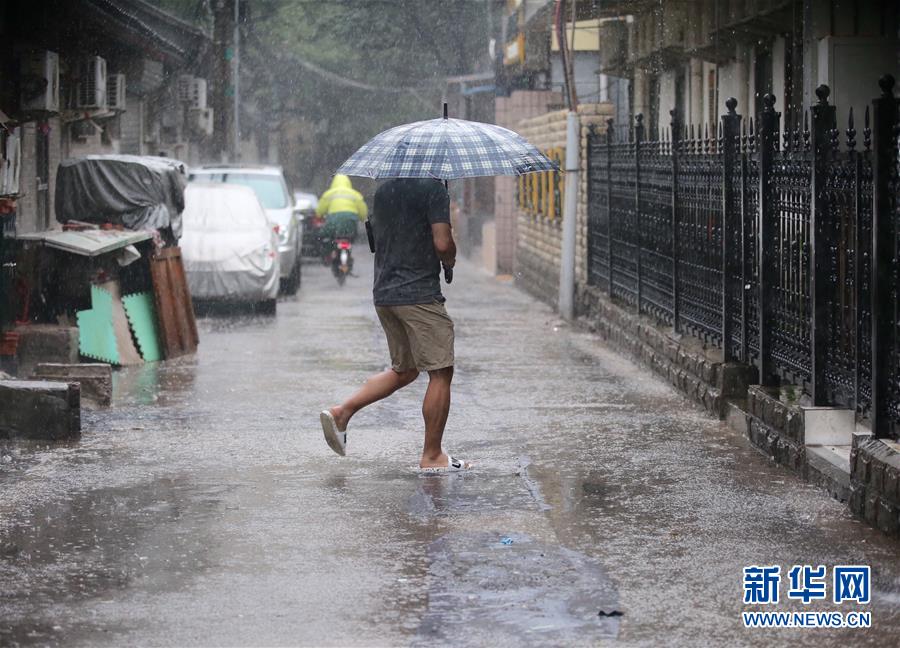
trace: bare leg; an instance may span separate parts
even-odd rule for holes
[[[363,386],[342,403],[330,409],[339,430],[344,431],[351,417],[359,410],[392,394],[399,389],[408,385],[418,377],[418,371],[413,369],[407,371],[399,372],[390,370],[376,374],[367,379]]]
[[[444,431],[449,412],[451,397],[451,385],[453,374],[453,366],[429,372],[429,385],[426,392],[422,409],[425,426],[425,437],[422,457],[420,461],[420,467],[424,468],[429,467],[446,466],[448,462],[447,456],[443,453],[441,444]]]

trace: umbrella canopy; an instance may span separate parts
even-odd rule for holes
[[[495,125],[458,119],[441,118],[397,126],[379,134],[354,153],[335,173],[372,178],[412,177],[448,180],[478,176],[517,175],[558,169],[558,165],[513,131]]]

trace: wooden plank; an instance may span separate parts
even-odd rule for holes
[[[182,262],[180,247],[162,249],[151,261],[151,275],[153,280],[154,294],[160,326],[160,340],[165,358],[170,358],[195,352],[199,342],[193,307]]]
[[[165,257],[158,255],[151,260],[151,274],[157,315],[159,323],[160,341],[165,359],[177,355],[173,346],[176,339],[175,320],[170,298],[169,282],[167,276],[167,263]]]

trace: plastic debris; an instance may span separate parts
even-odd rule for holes
[[[513,539],[507,536],[503,536],[500,540],[501,544],[508,545],[514,544],[513,543]]]
[[[151,292],[142,292],[123,297],[122,299],[129,323],[144,360],[149,362],[158,361],[162,359],[158,341],[157,320]]]

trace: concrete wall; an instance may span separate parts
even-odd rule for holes
[[[600,92],[600,80],[597,71],[599,64],[597,51],[574,52],[574,62],[573,69],[576,91],[580,102],[595,102],[599,100]],[[565,90],[565,82],[561,56],[553,55],[550,59],[550,79],[552,88],[563,94]]]
[[[21,130],[21,162],[19,182],[19,189],[20,195],[17,201],[16,226],[17,233],[30,233],[43,229],[38,221],[36,195],[35,122],[30,122],[22,125]]]
[[[54,227],[56,223],[55,208],[56,179],[59,164],[63,159],[62,135],[64,131],[60,117],[54,117],[48,120],[48,125],[50,129],[49,136],[49,205],[50,215],[49,219],[50,227]]]
[[[535,216],[516,209],[517,217],[516,282],[526,290],[546,302],[555,305],[558,299],[561,240],[561,219]],[[577,213],[576,256],[576,285],[587,285],[587,178],[586,151],[589,126],[593,124],[599,132],[605,132],[606,120],[612,116],[614,108],[610,103],[600,104],[584,104],[579,107],[581,151],[580,178]],[[542,150],[566,146],[566,110],[560,110],[522,121],[518,131],[533,144]]]
[[[676,107],[676,78],[679,71],[673,69],[661,73],[659,77],[659,126],[664,127],[668,126],[670,122],[669,110]],[[677,106],[678,110],[683,114],[684,106]]]

